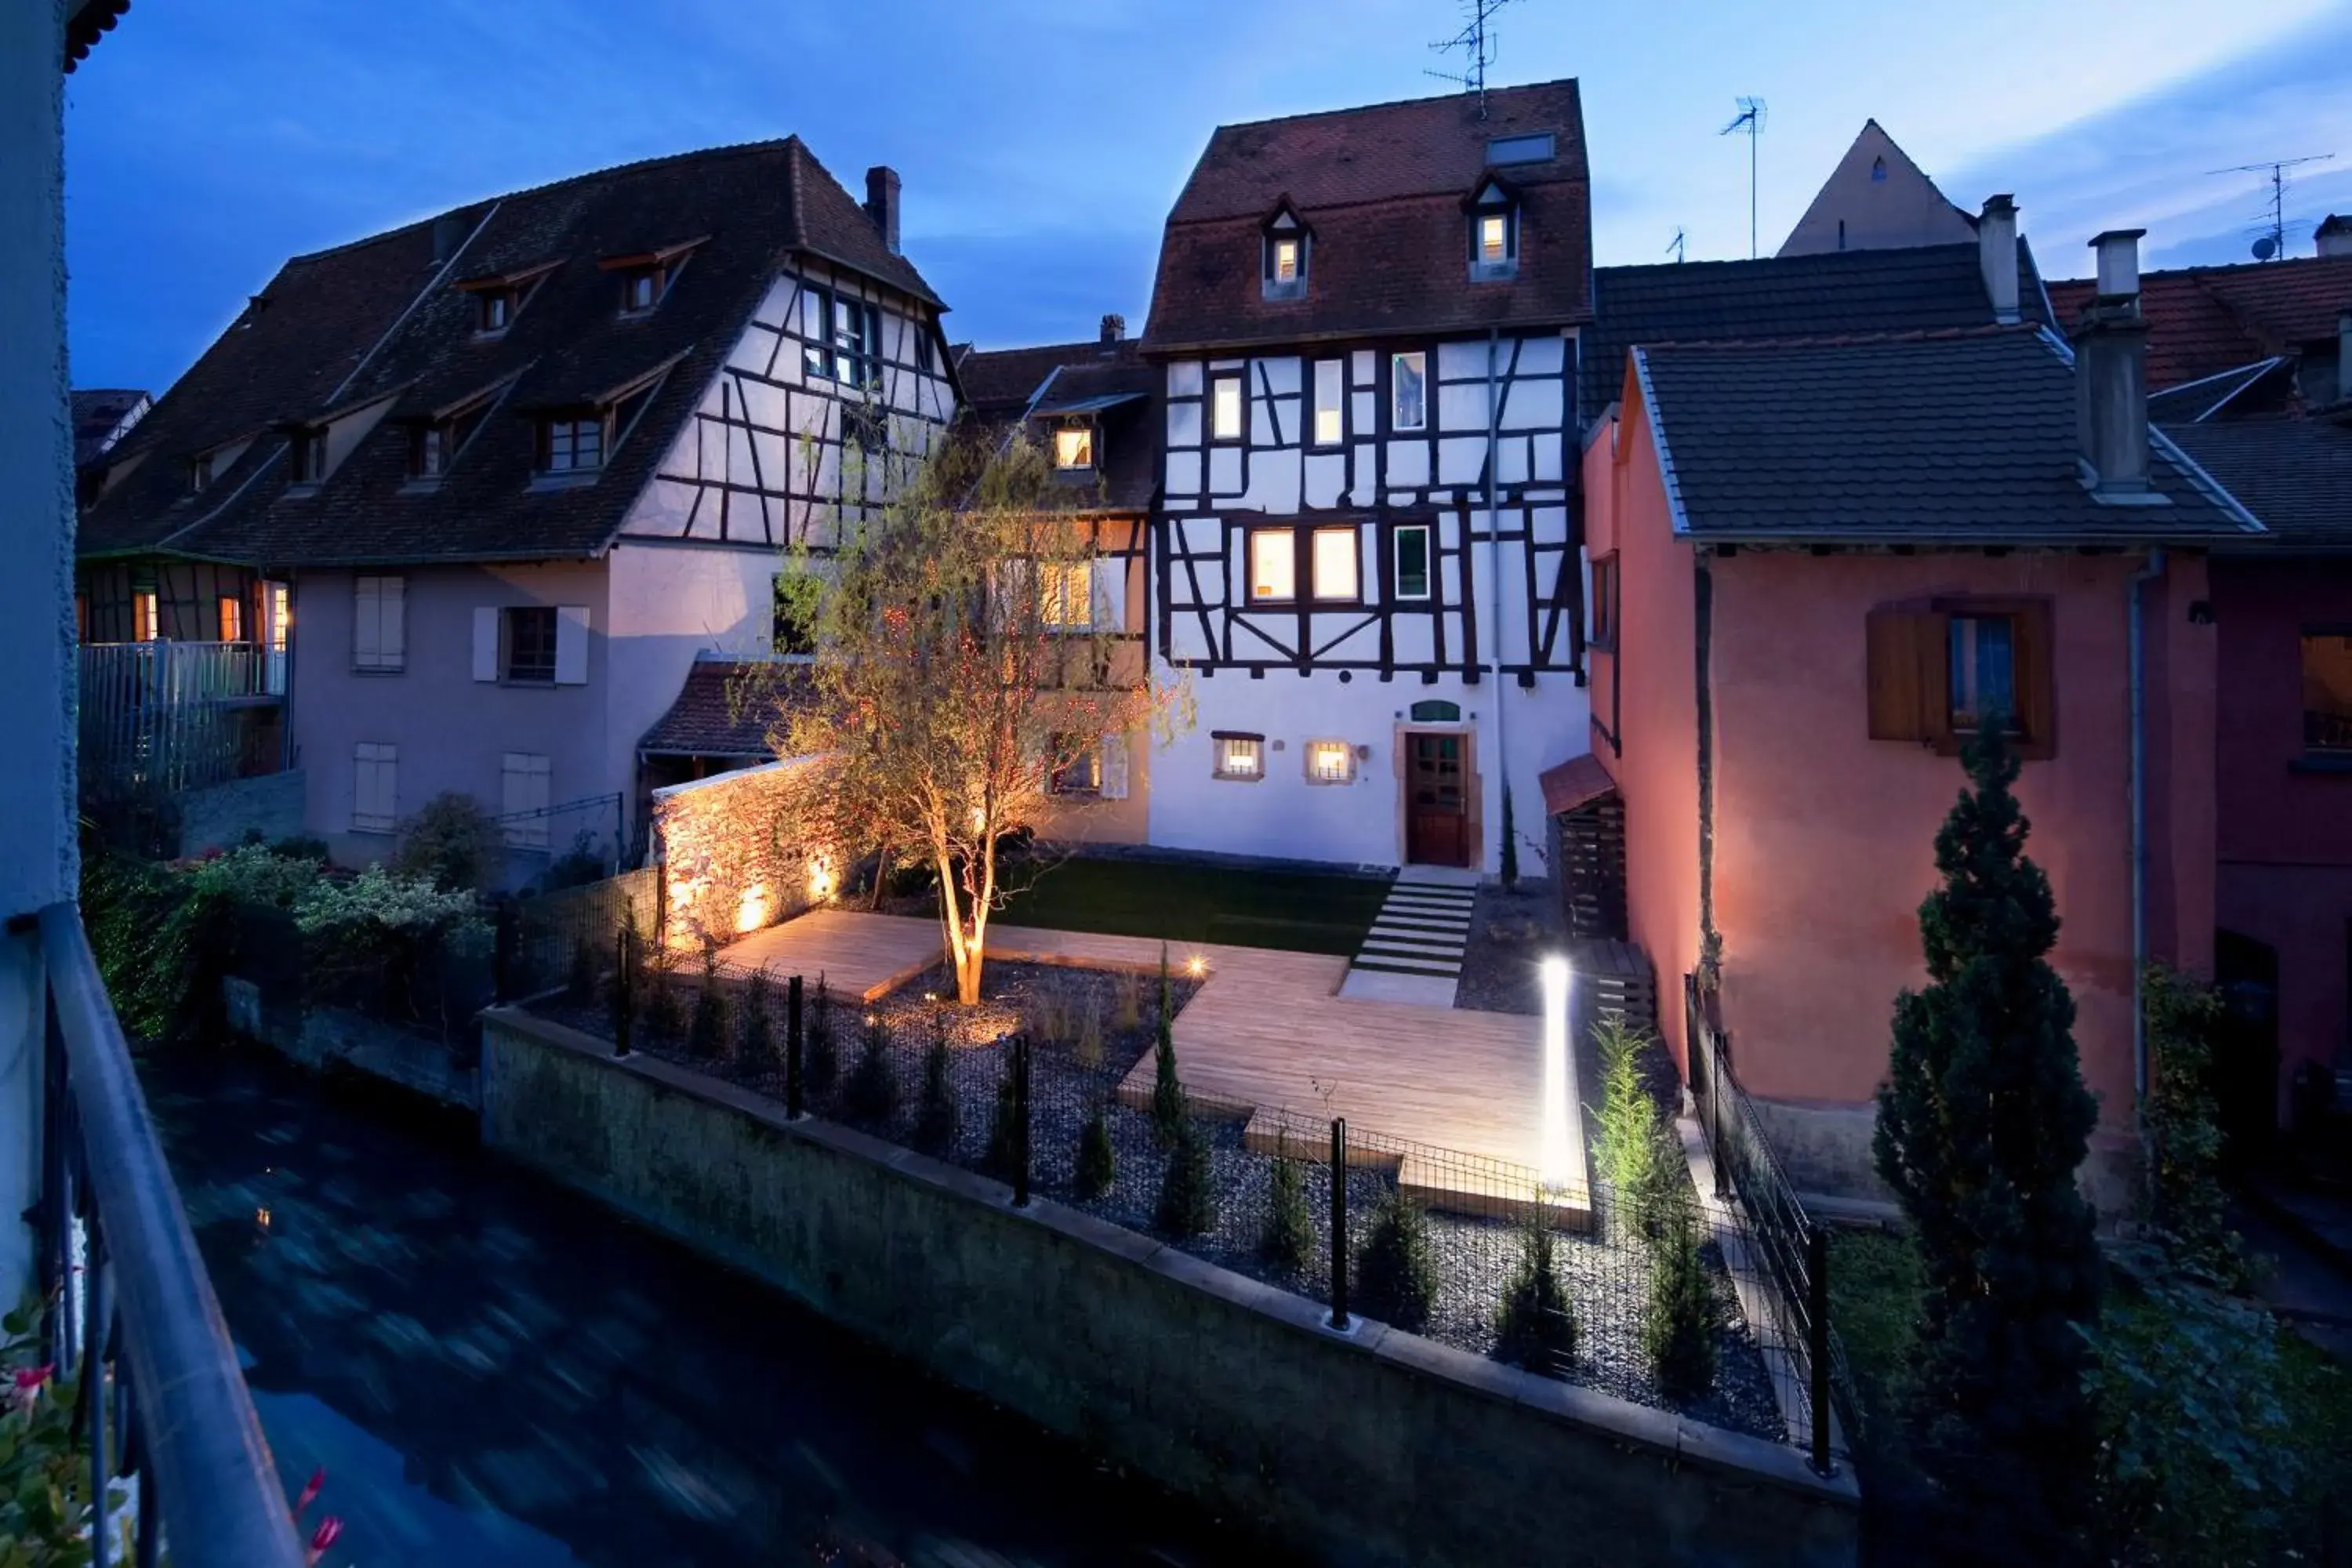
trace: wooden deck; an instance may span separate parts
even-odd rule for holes
[[[1571,1224],[1589,1212],[1580,1110],[1572,1050],[1568,1064],[1570,1194],[1536,1194],[1529,1181],[1540,1156],[1541,1024],[1532,1017],[1337,996],[1349,963],[1345,957],[1210,944],[1170,943],[1171,967],[1205,969],[1205,984],[1178,1016],[1173,1030],[1180,1080],[1202,1111],[1250,1122],[1250,1143],[1274,1152],[1280,1128],[1315,1129],[1320,1151],[1329,1118],[1347,1117],[1362,1162],[1393,1163],[1405,1188],[1437,1208],[1492,1215],[1515,1215],[1540,1202]],[[720,955],[729,963],[826,979],[836,992],[874,999],[940,960],[942,935],[932,921],[824,909],[742,939]],[[1155,939],[993,925],[988,936],[991,959],[1154,971],[1163,945]],[[1154,1065],[1148,1054],[1119,1088],[1122,1102],[1148,1105]]]

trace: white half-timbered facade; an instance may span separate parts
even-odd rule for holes
[[[1422,863],[1500,870],[1507,791],[1521,870],[1542,871],[1539,772],[1588,747],[1580,637],[1582,574],[1574,519],[1575,393],[1586,247],[1578,119],[1570,83],[1490,94],[1491,119],[1477,121],[1464,100],[1437,100],[1219,131],[1171,218],[1145,350],[1164,368],[1160,494],[1154,520],[1156,658],[1192,678],[1198,724],[1154,761],[1150,836],[1168,847],[1379,865]],[[1375,148],[1398,139],[1447,147],[1454,155],[1401,174],[1329,163],[1335,139]]]

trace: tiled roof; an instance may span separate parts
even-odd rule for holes
[[[66,74],[72,74],[80,61],[87,58],[103,33],[112,30],[130,7],[131,0],[78,0],[67,12],[63,69]]]
[[[2150,271],[2141,276],[2141,310],[2149,324],[2148,378],[2152,388],[2174,386],[2336,337],[2339,312],[2352,309],[2352,257],[2304,257],[2283,261]],[[2061,327],[2071,327],[2092,297],[2095,285],[2090,279],[2053,281],[2047,285]]]
[[[108,449],[106,444],[123,420],[148,400],[148,393],[135,389],[73,389],[70,397],[75,445],[74,462],[78,469],[88,466]]]
[[[660,754],[738,758],[770,755],[769,730],[791,696],[789,684],[773,693],[775,701],[766,708],[746,705],[740,712],[730,690],[738,677],[754,667],[743,661],[702,658],[691,666],[675,701],[639,742],[640,752]]]
[[[631,164],[478,204],[351,245],[289,261],[254,304],[170,390],[119,451],[144,458],[82,516],[80,547],[85,553],[161,548],[271,565],[578,557],[594,553],[612,535],[786,258],[819,257],[930,301],[924,281],[796,137]],[[288,496],[287,442],[273,426],[393,395],[401,412],[442,407],[494,385],[500,398],[436,488],[406,485],[406,433],[390,420],[379,424],[313,494]],[[667,365],[667,376],[593,485],[533,489],[534,429],[524,410],[584,403]],[[703,237],[651,315],[620,320],[618,281],[598,260]],[[509,328],[494,340],[476,335],[476,301],[454,283],[551,264]],[[203,452],[258,433],[244,455],[198,495],[186,494],[187,463]],[[436,226],[463,243],[445,269],[436,263]]]
[[[1737,261],[1674,263],[1596,269],[1594,286],[1595,323],[1583,333],[1580,353],[1580,414],[1588,422],[1621,395],[1626,350],[1636,343],[1758,340],[1946,330],[1990,324],[1993,317],[1975,244],[1960,244],[1807,254]],[[2031,250],[2020,240],[2021,311],[2029,322],[2042,319]]]
[[[966,350],[956,360],[971,412],[984,423],[1002,426],[1014,422],[1043,395],[1043,405],[1098,404],[1093,414],[1099,439],[1098,469],[1072,483],[1099,484],[1101,505],[1112,510],[1145,510],[1152,505],[1158,480],[1157,444],[1163,372],[1139,357],[1132,339],[1107,344],[1097,342],[986,352]],[[1052,420],[1039,420],[1035,433],[1042,441]]]
[[[1580,754],[1543,771],[1538,776],[1546,816],[1558,816],[1574,810],[1615,790],[1616,784],[1598,759],[1589,752]]]
[[[1591,245],[1587,169],[1578,85],[1571,79],[1487,92],[1486,119],[1466,93],[1218,128],[1170,215],[1162,242],[1145,344],[1148,351],[1577,322],[1588,319]],[[1521,196],[1517,275],[1508,281],[1470,282],[1465,201],[1486,174],[1489,141],[1544,133],[1553,137],[1551,158],[1493,167]],[[1278,301],[1262,298],[1262,224],[1286,200],[1311,233],[1304,297]]]
[[[2243,535],[2257,530],[2156,443],[2151,463],[2153,488],[2169,505],[2112,505],[2095,500],[2079,480],[2074,369],[2038,328],[2011,327],[1856,339],[1642,347],[1634,354],[1666,460],[1679,531],[1713,541],[2064,544]]]
[[[2307,548],[2352,551],[2352,429],[2325,419],[2272,416],[2168,426],[2168,434],[2263,523],[2272,537],[2249,543],[2267,551]]]

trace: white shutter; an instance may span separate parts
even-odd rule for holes
[[[499,677],[499,611],[496,606],[477,606],[473,612],[472,679],[477,681],[495,681]]]
[[[1098,792],[1100,798],[1110,800],[1126,799],[1129,793],[1128,736],[1122,732],[1103,735],[1099,746],[1100,777]]]
[[[566,605],[557,607],[555,682],[560,685],[582,685],[587,682],[588,630],[590,612],[587,606]]]
[[[354,667],[362,669],[376,668],[381,657],[381,601],[377,589],[380,579],[359,576],[354,583],[353,659]]]
[[[404,579],[397,577],[378,579],[378,613],[379,647],[382,663],[388,668],[401,668],[404,663]]]
[[[1097,631],[1114,632],[1124,630],[1128,561],[1122,557],[1097,558],[1093,566],[1092,626]]]
[[[357,742],[354,752],[354,788],[352,826],[356,830],[391,831],[397,821],[397,749],[391,743]]]

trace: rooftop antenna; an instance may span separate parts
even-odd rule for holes
[[[1684,229],[1678,226],[1666,249],[1672,251],[1675,263],[1680,264],[1685,260],[1685,233]]]
[[[1513,0],[1460,0],[1460,8],[1466,20],[1461,31],[1452,38],[1433,43],[1430,47],[1444,54],[1461,49],[1464,54],[1463,68],[1459,73],[1432,70],[1425,73],[1459,85],[1466,91],[1478,95],[1478,118],[1486,118],[1486,68],[1494,63],[1497,37],[1488,26],[1492,17]]]
[[[2289,183],[2286,170],[2305,163],[2333,160],[2334,154],[2330,153],[2255,163],[2208,172],[2213,174],[2242,172],[2250,172],[2267,174],[2271,189],[2267,213],[2260,215],[2265,230],[2254,241],[2251,251],[2259,262],[2283,258],[2288,225],[2284,218],[2284,194]]]
[[[1765,124],[1767,114],[1767,102],[1760,97],[1742,96],[1736,100],[1739,112],[1718,134],[1727,135],[1744,131],[1750,141],[1750,174],[1751,260],[1758,256],[1757,200],[1757,140]]]

